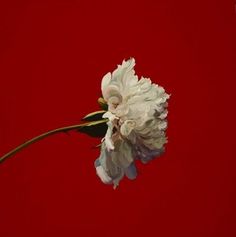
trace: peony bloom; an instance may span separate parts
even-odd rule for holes
[[[135,160],[140,160],[145,163],[162,154],[164,150],[164,145],[167,141],[165,133],[167,126],[167,101],[170,97],[165,91],[163,87],[153,84],[149,78],[142,78],[139,81],[134,70],[135,60],[132,58],[127,61],[124,60],[112,73],[108,73],[103,77],[101,85],[102,94],[104,99],[108,105],[108,110],[102,117],[110,119],[107,123],[108,127],[105,137],[102,141],[101,152],[100,156],[95,162],[96,171],[102,182],[109,184],[113,184],[115,188],[121,179],[126,176],[130,179],[135,179],[137,175],[135,164]]]
[[[88,114],[82,119],[85,123],[58,128],[45,132],[23,143],[1,157],[0,158],[0,163],[21,150],[38,141],[51,135],[62,132],[68,132],[74,130],[87,134],[93,137],[103,137],[101,147],[101,152],[99,157],[95,162],[96,173],[104,184],[113,184],[114,188],[117,187],[121,179],[125,176],[131,179],[135,179],[137,175],[135,163],[136,160],[146,163],[159,156],[164,152],[164,146],[167,141],[165,131],[167,127],[167,101],[170,96],[165,92],[164,88],[155,84],[148,78],[142,78],[139,80],[134,71],[135,60],[132,58],[119,65],[112,73],[107,73],[102,80],[101,87],[103,98],[99,98],[98,102],[102,110],[93,112]]]
[[[112,73],[107,73],[102,80],[101,87],[103,98],[99,98],[98,102],[102,110],[93,112],[88,114],[82,119],[85,123],[58,128],[45,132],[23,143],[1,157],[0,158],[0,163],[23,149],[36,142],[51,135],[62,132],[68,132],[73,130],[84,133],[93,137],[103,137],[101,147],[101,153],[99,157],[95,162],[96,171],[102,182],[106,184],[113,184],[114,187],[118,186],[121,179],[125,176],[131,179],[135,179],[137,175],[135,161],[139,160],[145,164],[154,158],[161,155],[164,151],[164,145],[167,141],[165,134],[167,126],[167,102],[169,96],[162,87],[152,83],[150,79],[141,77],[140,81],[134,72],[135,60],[132,58],[119,65]]]

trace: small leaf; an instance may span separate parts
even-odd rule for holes
[[[81,119],[84,121],[97,121],[103,119],[102,117],[103,115],[106,111],[104,110],[99,110],[101,111],[96,111],[88,114],[83,118]]]
[[[102,144],[102,143],[99,144],[95,146],[93,146],[94,149],[98,149],[101,148]]]
[[[104,120],[94,121],[79,128],[78,129],[78,130],[76,131],[81,132],[93,137],[104,137],[106,133],[108,127],[106,123],[108,120],[106,119],[102,119]]]
[[[103,97],[100,97],[97,102],[98,102],[98,103],[103,110],[107,111],[108,110],[108,106],[106,102]]]

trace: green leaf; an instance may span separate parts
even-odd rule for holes
[[[84,133],[90,136],[95,137],[104,137],[106,133],[108,125],[106,124],[108,120],[107,119],[103,119],[103,120],[94,121],[81,127],[76,130],[79,132]]]
[[[108,110],[108,106],[106,102],[103,97],[100,97],[97,102],[98,102],[98,103],[102,109],[107,111]]]
[[[103,110],[99,110],[101,111],[96,111],[88,114],[83,118],[81,119],[84,121],[96,121],[104,119],[102,118],[103,114],[107,111]]]

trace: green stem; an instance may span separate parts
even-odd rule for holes
[[[18,146],[14,149],[7,153],[1,157],[0,158],[0,163],[1,163],[18,152],[30,145],[44,138],[54,134],[62,132],[66,132],[77,129],[81,127],[93,125],[100,123],[108,122],[107,121],[107,119],[103,119],[95,122],[91,122],[75,125],[59,128],[52,130],[49,131],[35,137],[29,140]]]

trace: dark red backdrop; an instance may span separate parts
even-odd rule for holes
[[[171,93],[168,136],[169,140],[165,155],[147,165],[139,165],[139,175],[136,181],[123,180],[119,188],[114,191],[111,186],[104,186],[96,176],[93,163],[100,151],[90,148],[100,141],[81,134],[71,133],[71,135],[61,134],[49,138],[28,148],[0,166],[0,237],[103,236],[158,236],[162,237],[217,236],[236,236],[235,171],[235,84],[234,43],[235,13],[233,1],[212,1],[208,0],[192,1],[183,0],[107,1],[80,1],[64,0],[54,1],[3,1],[0,8],[0,79],[0,153],[3,154],[20,143],[49,129],[78,123],[84,114],[98,109],[96,101],[100,93],[100,83],[103,75],[117,66],[124,58],[135,57],[137,63],[136,70],[139,76],[151,77],[153,81],[165,87],[168,93]]]

